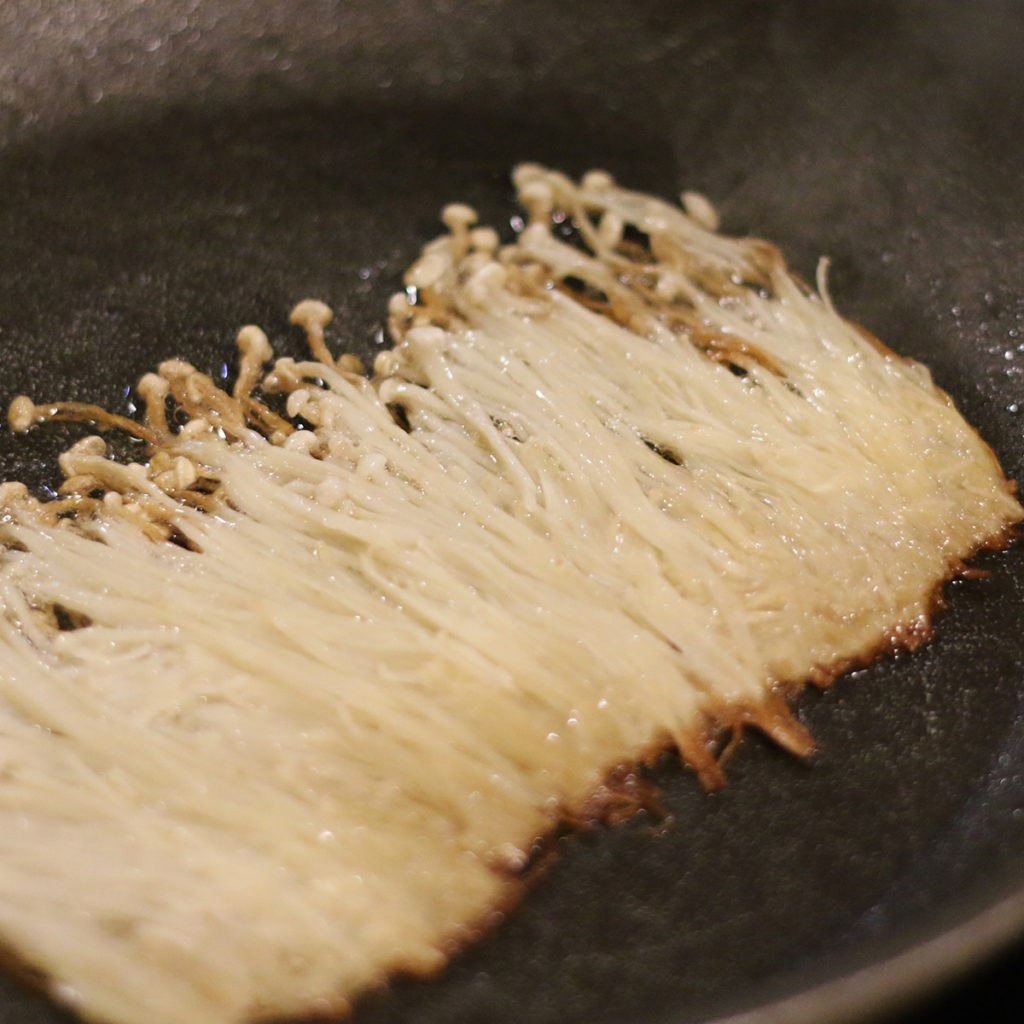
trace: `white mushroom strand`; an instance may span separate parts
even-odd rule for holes
[[[429,244],[387,310],[396,348],[378,354],[371,379],[355,358],[328,350],[329,307],[308,299],[291,313],[308,335],[313,360],[277,359],[259,327],[239,332],[240,372],[230,394],[190,364],[170,359],[140,382],[145,422],[135,424],[88,405],[14,400],[11,429],[65,417],[133,431],[151,446],[148,463],[118,464],[97,435],[80,441],[60,459],[66,479],[58,500],[40,504],[17,482],[0,487],[0,938],[51,980],[53,993],[91,1019],[128,1024],[214,1024],[336,1010],[395,970],[433,971],[509,898],[534,842],[563,817],[600,816],[609,770],[676,745],[708,786],[722,783],[714,745],[721,732],[753,723],[799,754],[812,746],[779,694],[925,637],[938,586],[981,546],[999,544],[1022,512],[992,455],[919,365],[894,356],[793,278],[770,244],[720,236],[711,203],[689,191],[681,208],[620,188],[602,171],[572,180],[529,164],[514,176],[530,224],[507,246],[463,204],[445,209],[447,234]]]

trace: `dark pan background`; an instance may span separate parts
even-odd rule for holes
[[[293,301],[315,295],[335,306],[334,342],[366,355],[379,345],[382,309],[404,266],[437,230],[436,213],[446,201],[468,200],[506,228],[513,209],[506,175],[520,159],[547,161],[574,174],[600,165],[629,185],[667,195],[698,187],[720,206],[726,230],[773,238],[807,277],[827,253],[835,303],[901,352],[924,360],[1017,479],[1024,470],[1024,6],[1011,0],[855,2],[724,0],[577,4],[506,0],[186,2],[6,0],[0,12],[0,402],[26,390],[39,400],[78,397],[129,410],[133,381],[170,354],[227,375],[238,326],[258,321],[283,353],[300,350],[286,315]],[[1024,718],[1022,714],[1024,548],[979,559],[992,579],[953,584],[934,644],[799,700],[799,713],[822,745],[812,764],[801,764],[751,737],[729,763],[730,787],[710,797],[669,757],[656,770],[672,821],[660,831],[648,820],[561,841],[561,858],[499,931],[433,982],[401,982],[359,1004],[352,1024],[696,1022],[762,1007],[745,1022],[846,1021],[883,1007],[916,1024],[942,1020],[1019,1021],[1024,944],[948,995],[905,1009],[907,995],[971,964],[1024,926]],[[0,439],[0,476],[55,485],[54,455],[77,433],[71,427]],[[1,985],[1,1024],[52,1024],[67,1017],[11,982]],[[824,991],[773,1009],[773,1001],[823,985]]]

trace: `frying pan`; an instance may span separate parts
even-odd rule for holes
[[[924,360],[1016,478],[1024,478],[1024,91],[1024,11],[1012,0],[824,3],[756,0],[558,4],[527,0],[207,0],[7,0],[0,8],[0,294],[1,400],[25,390],[38,399],[78,397],[129,411],[134,380],[170,354],[226,375],[239,325],[260,322],[283,354],[301,350],[286,313],[296,299],[318,296],[335,307],[334,343],[367,356],[379,346],[384,302],[417,249],[437,231],[436,212],[449,200],[469,201],[501,226],[515,213],[506,174],[521,159],[544,161],[572,173],[603,166],[627,185],[665,195],[697,187],[718,203],[727,231],[771,237],[807,277],[821,253],[832,257],[831,290],[839,307],[903,353]],[[471,1022],[820,1024],[896,1012],[1024,932],[1024,549],[977,559],[992,578],[951,584],[934,643],[915,654],[888,659],[796,704],[822,751],[805,764],[749,737],[728,764],[729,787],[710,796],[669,756],[652,771],[670,817],[560,839],[558,859],[504,924],[434,981],[399,980],[357,1004],[353,1024]],[[1015,1021],[1024,946],[1010,946],[1000,962],[965,983],[945,1011],[935,997],[906,1020],[935,1020],[969,1006],[990,1021]],[[2,476],[27,480],[40,494],[55,482],[54,457],[76,434],[58,425],[25,438],[0,437]],[[68,1015],[14,983],[0,982],[2,1024],[54,1024]]]

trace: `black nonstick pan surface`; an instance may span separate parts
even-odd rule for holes
[[[296,300],[315,295],[335,307],[332,343],[367,356],[380,344],[384,303],[449,200],[469,201],[502,226],[515,214],[507,172],[524,158],[576,173],[602,166],[628,185],[668,196],[697,187],[717,202],[727,231],[771,237],[806,277],[827,253],[835,303],[902,353],[923,359],[1018,480],[1024,473],[1024,9],[1012,0],[853,2],[739,0],[570,4],[527,0],[142,2],[138,0],[7,0],[0,9],[0,401],[26,391],[39,400],[76,397],[128,412],[135,379],[170,354],[227,374],[239,325],[261,323],[282,354],[301,350],[286,313]],[[751,736],[728,763],[729,788],[710,796],[670,757],[654,771],[671,818],[661,828],[644,816],[616,829],[563,838],[556,861],[503,926],[434,981],[401,980],[358,1003],[352,1024],[631,1024],[840,1022],[884,1012],[906,1021],[1019,1020],[1024,927],[1024,546],[977,560],[992,578],[953,583],[932,644],[800,698],[796,707],[822,748],[804,764]],[[77,428],[59,427],[0,440],[1,476],[26,480],[41,492],[58,481],[54,460]],[[0,982],[1,1024],[53,1024],[69,1017],[13,982]],[[1002,948],[1002,958],[945,995],[938,989]]]

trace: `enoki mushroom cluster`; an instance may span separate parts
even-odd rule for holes
[[[61,417],[134,432],[148,444],[148,461],[122,465],[95,434],[64,453],[59,498],[41,503],[15,482],[0,489],[0,938],[65,1001],[91,1018],[125,1024],[207,1024],[336,1010],[395,970],[434,971],[515,895],[533,842],[558,823],[622,807],[608,772],[676,746],[708,786],[721,784],[720,746],[750,724],[802,755],[812,742],[784,704],[785,693],[927,636],[938,588],[980,547],[1002,544],[1022,511],[993,456],[919,364],[900,358],[836,313],[825,291],[794,279],[772,245],[718,235],[711,205],[691,192],[680,207],[622,189],[597,171],[580,182],[528,165],[514,177],[529,222],[507,246],[464,205],[446,209],[447,233],[427,246],[388,309],[394,344],[367,373],[353,356],[332,357],[324,333],[331,311],[307,300],[292,315],[308,332],[311,360],[276,359],[258,327],[242,329],[240,369],[230,392],[194,367],[172,359],[139,383],[146,414],[136,423],[88,405],[15,400],[9,418],[15,431]]]

